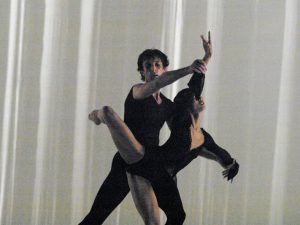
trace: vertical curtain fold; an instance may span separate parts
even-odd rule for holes
[[[292,117],[291,106],[293,105],[291,93],[293,76],[293,68],[295,63],[294,59],[296,54],[294,46],[296,45],[297,7],[298,1],[288,0],[285,4],[285,15],[282,57],[280,83],[279,91],[278,108],[276,128],[276,136],[274,154],[271,192],[270,213],[269,224],[275,225],[284,224],[284,203],[286,195],[287,177],[287,158],[289,154],[290,139],[290,125],[291,123],[290,118]]]
[[[87,183],[86,174],[87,143],[87,128],[86,121],[88,110],[90,83],[90,78],[92,70],[92,47],[93,29],[94,23],[95,1],[81,1],[81,14],[79,40],[78,66],[77,69],[77,89],[76,94],[75,117],[75,123],[73,163],[72,186],[72,210],[71,223],[74,224],[80,219],[79,214],[83,210],[85,197],[84,192]]]

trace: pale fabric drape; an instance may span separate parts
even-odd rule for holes
[[[300,78],[297,67],[300,61],[300,2],[296,0],[233,0],[229,1],[215,0],[203,1],[191,0],[140,1],[60,0],[0,0],[0,141],[1,145],[0,164],[0,224],[8,225],[33,224],[76,224],[86,215],[100,186],[110,169],[111,161],[116,149],[106,128],[93,126],[87,119],[88,111],[104,105],[110,105],[123,116],[123,104],[130,87],[139,81],[136,62],[138,55],[146,48],[159,48],[169,56],[171,69],[189,65],[194,59],[202,56],[203,52],[199,35],[211,30],[214,52],[207,74],[205,93],[207,105],[205,127],[214,137],[217,143],[227,149],[240,163],[240,172],[232,184],[222,179],[221,168],[217,163],[203,159],[196,159],[178,175],[178,184],[187,216],[185,224],[213,225],[218,224],[244,225],[255,224],[270,225],[299,224],[300,192],[299,166],[300,150],[300,118],[298,114],[300,107]],[[135,208],[130,194],[103,224],[143,224]],[[164,89],[164,93],[171,98],[182,88],[186,86],[187,77]],[[167,139],[169,132],[165,126],[161,133],[161,142]],[[166,220],[162,214],[162,222]]]

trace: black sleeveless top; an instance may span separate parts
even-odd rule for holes
[[[146,98],[141,100],[137,100],[133,98],[133,89],[132,87],[125,101],[124,121],[132,132],[137,140],[143,145],[151,147],[159,145],[159,133],[165,121],[169,119],[173,116],[174,108],[174,103],[163,95],[164,94],[160,93],[161,100],[162,100],[161,104],[158,104],[152,95]]]
[[[164,165],[166,169],[167,169],[171,176],[175,176],[178,172],[186,166],[194,159],[199,155],[201,151],[205,150],[210,152],[217,157],[220,158],[225,165],[230,165],[233,161],[233,160],[229,153],[224,149],[217,145],[209,133],[202,128],[201,129],[204,136],[204,143],[196,148],[190,150],[192,141],[191,138],[191,134],[189,128],[184,127],[180,129],[172,129],[171,135],[167,142],[163,145],[159,147],[160,153],[164,161]]]

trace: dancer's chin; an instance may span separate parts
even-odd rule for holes
[[[154,74],[156,75],[152,75],[148,78],[148,82],[156,79],[160,76],[158,75]]]

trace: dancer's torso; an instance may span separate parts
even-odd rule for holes
[[[160,104],[157,103],[153,96],[150,96],[146,98],[141,100],[137,100],[133,98],[132,89],[131,89],[125,101],[124,121],[130,129],[136,138],[142,145],[147,146],[158,146],[159,142],[159,133],[165,121],[166,121],[172,117],[174,109],[174,103],[162,94],[160,94],[161,100],[162,100]]]

